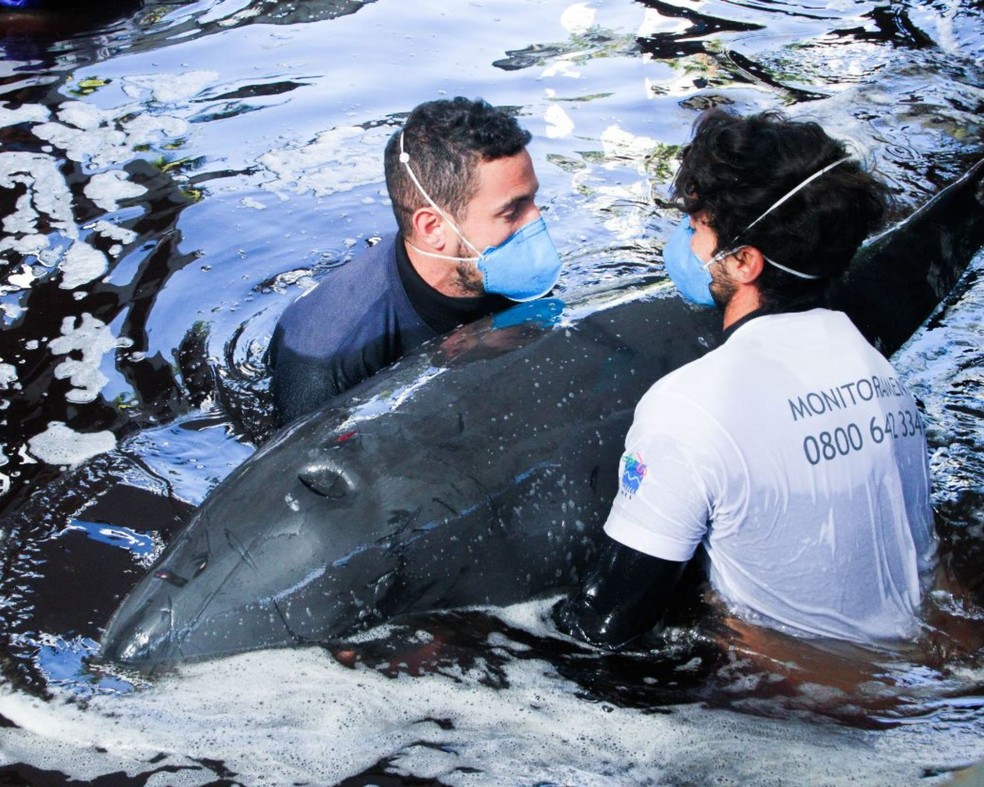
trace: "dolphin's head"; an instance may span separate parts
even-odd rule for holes
[[[375,583],[384,588],[390,567],[380,555],[356,569],[337,570],[338,564],[359,563],[358,556],[374,550],[373,541],[382,534],[365,524],[380,519],[374,496],[364,494],[365,465],[376,461],[362,450],[363,442],[354,430],[332,435],[332,427],[295,430],[290,440],[280,439],[262,453],[261,461],[249,461],[214,491],[115,613],[103,634],[101,658],[143,668],[201,657],[306,641],[331,639],[372,614],[362,586]]]

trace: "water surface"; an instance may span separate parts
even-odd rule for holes
[[[545,218],[567,262],[560,292],[661,270],[661,241],[677,218],[666,197],[676,155],[701,108],[720,104],[744,113],[774,108],[817,119],[869,161],[897,191],[901,218],[981,157],[983,13],[970,2],[756,2],[495,0],[419,5],[388,0],[210,1],[133,4],[115,19],[62,20],[48,39],[0,17],[0,318],[2,546],[0,550],[0,713],[13,725],[0,730],[0,775],[32,782],[60,773],[82,781],[124,771],[140,784],[441,782],[446,784],[863,783],[933,783],[984,756],[981,663],[983,465],[980,256],[940,312],[894,359],[925,407],[936,479],[934,498],[952,577],[965,589],[933,597],[934,618],[949,632],[962,621],[970,634],[939,637],[912,654],[815,653],[779,642],[785,663],[769,659],[775,645],[732,632],[732,648],[719,648],[719,621],[697,626],[692,609],[650,652],[604,657],[558,637],[544,620],[549,599],[516,608],[425,616],[367,634],[344,652],[314,649],[258,653],[183,668],[152,683],[86,665],[107,616],[192,508],[271,432],[262,353],[286,303],[393,225],[380,162],[384,142],[416,103],[441,96],[477,96],[514,109],[531,132]]]

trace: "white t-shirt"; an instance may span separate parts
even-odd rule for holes
[[[919,412],[888,361],[864,339],[844,314],[817,308],[807,312],[759,316],[740,326],[721,347],[659,380],[639,402],[620,466],[620,488],[604,530],[614,539],[643,553],[673,561],[688,561],[702,542],[707,550],[711,585],[746,619],[799,634],[827,636],[867,643],[914,636],[918,628],[918,608],[935,563],[936,539],[932,524],[927,449]]]

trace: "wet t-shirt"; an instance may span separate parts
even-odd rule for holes
[[[817,309],[800,313],[760,316],[740,326],[719,349],[659,380],[639,402],[620,466],[620,488],[605,528],[614,539],[641,552],[672,561],[689,561],[699,544],[705,544],[711,584],[744,618],[795,633],[834,637],[866,643],[910,637],[917,633],[919,606],[935,562],[936,540],[932,526],[927,446],[915,402],[888,361],[866,342],[843,313]]]

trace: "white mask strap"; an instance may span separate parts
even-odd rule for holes
[[[824,167],[807,178],[788,192],[778,200],[756,219],[747,226],[738,236],[739,237],[753,227],[777,208],[814,180],[833,168],[851,159],[851,156],[847,156]]]
[[[438,259],[462,262],[473,262],[478,258],[472,257],[461,257],[451,256],[423,250],[408,241],[404,239],[406,244],[420,254],[426,256]]]
[[[785,272],[802,279],[815,280],[823,278],[822,276],[804,273],[787,267],[763,255],[763,259],[769,264]],[[703,265],[704,270],[708,270],[712,264],[718,262],[736,252],[744,247],[740,246],[714,255],[708,262]]]
[[[769,264],[776,268],[801,279],[812,280],[816,280],[824,278],[823,276],[804,273],[799,271],[794,270],[779,263],[763,255],[763,259]]]
[[[481,258],[481,254],[465,237],[448,215],[439,207],[422,186],[410,165],[410,156],[404,149],[404,135],[402,130],[399,138],[400,150],[399,161],[404,165],[412,181],[420,193],[434,210],[449,224],[452,229],[465,244],[470,249],[477,255],[473,258],[452,257],[429,252],[425,252],[410,244],[416,251],[427,256],[458,261],[472,261]]]

